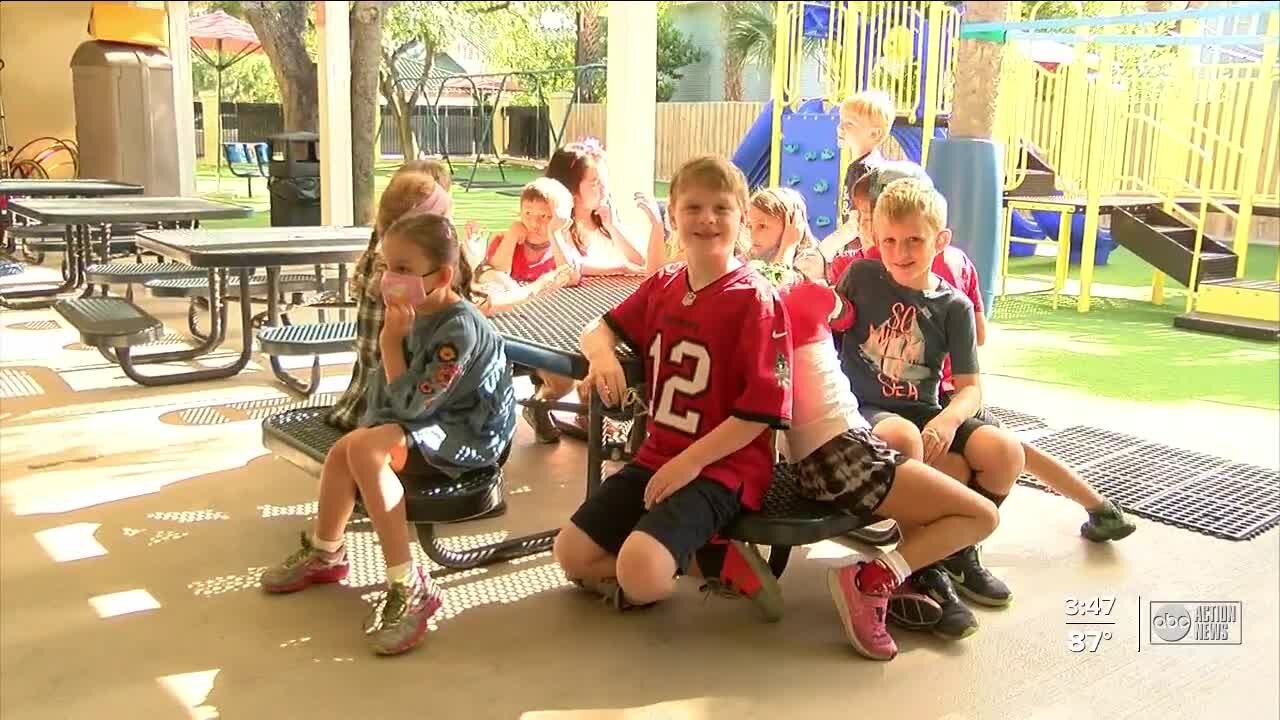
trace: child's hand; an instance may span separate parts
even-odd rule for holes
[[[646,511],[651,509],[690,483],[703,470],[683,459],[683,455],[677,455],[662,466],[651,478],[646,486],[644,499]]]
[[[923,448],[923,460],[928,464],[933,464],[948,453],[959,425],[944,414],[939,414],[925,426],[922,432]]]
[[[637,208],[643,212],[651,224],[651,225],[661,227],[662,223],[661,215],[655,199],[651,196],[642,192],[636,192],[634,198]]]
[[[471,241],[481,233],[481,229],[477,221],[473,220],[469,220],[465,225],[464,232],[467,243]]]
[[[606,197],[597,210],[601,223],[606,229],[614,227],[614,214],[612,206],[611,199]]]
[[[793,216],[789,216],[785,223],[780,242],[780,250],[783,252],[798,245],[801,239],[799,226]]]
[[[380,333],[380,347],[386,347],[399,344],[408,335],[416,316],[414,308],[408,305],[396,303],[386,306],[383,326]]]
[[[624,372],[614,352],[602,353],[600,357],[589,358],[590,365],[585,381],[590,388],[594,389],[604,405],[615,408],[621,401],[626,391],[627,385]]]

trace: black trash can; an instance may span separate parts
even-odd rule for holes
[[[268,184],[270,202],[270,218],[272,226],[316,226],[321,224],[321,191],[318,149],[319,135],[309,132],[293,132],[269,136],[268,144],[270,162]]]

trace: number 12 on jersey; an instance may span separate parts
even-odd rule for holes
[[[707,347],[689,340],[681,340],[673,345],[664,358],[662,333],[657,333],[648,351],[653,363],[653,389],[650,399],[653,419],[657,422],[690,435],[699,435],[699,426],[702,415],[698,410],[690,409],[678,413],[673,409],[677,393],[688,399],[694,398],[706,391],[710,384],[711,357]],[[677,367],[663,384],[659,385],[664,361],[669,362]],[[679,370],[686,369],[688,360],[692,360],[692,372],[686,375],[679,374]]]

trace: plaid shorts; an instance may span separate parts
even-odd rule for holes
[[[849,512],[862,515],[871,515],[876,511],[891,489],[896,473],[896,468],[907,461],[907,457],[891,449],[867,428],[855,428],[844,431],[796,463],[799,489],[805,496],[815,500],[833,502]]]

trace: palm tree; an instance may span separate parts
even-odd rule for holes
[[[775,53],[776,31],[776,2],[759,0],[725,1],[721,3],[722,9],[721,24],[724,37],[725,100],[741,100],[743,89],[742,73],[748,63],[758,65],[768,77],[771,72]],[[815,38],[806,38],[804,42],[804,58],[820,58],[823,50],[823,40]]]
[[[574,58],[575,65],[585,65],[601,62],[604,58],[605,52],[601,14],[604,8],[604,2],[597,0],[586,0],[576,3],[576,38]],[[597,102],[597,87],[601,78],[596,78],[596,82],[585,82],[581,84],[578,102],[587,103]]]
[[[960,41],[957,53],[953,111],[949,124],[950,137],[958,137],[989,139],[993,137],[1003,54],[1003,44],[966,39]],[[1003,22],[1008,20],[1012,4],[1006,0],[993,1],[970,1],[965,4],[965,23]]]

